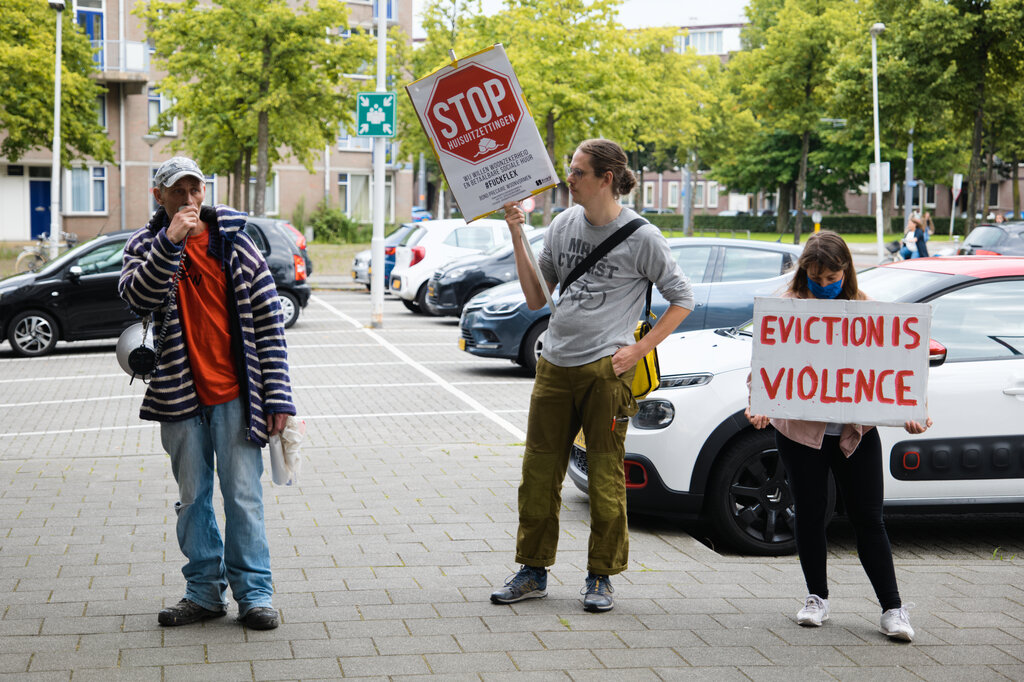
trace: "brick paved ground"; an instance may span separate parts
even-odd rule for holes
[[[368,294],[320,291],[289,335],[297,402],[309,428],[308,457],[298,487],[266,486],[266,507],[281,628],[266,633],[246,630],[229,617],[195,626],[167,629],[156,625],[155,611],[178,600],[183,591],[172,509],[177,492],[155,427],[136,418],[142,386],[128,386],[113,360],[111,343],[64,346],[50,359],[21,360],[0,349],[0,680],[247,680],[436,677],[447,680],[665,679],[706,680],[1024,680],[1024,541],[1019,516],[903,520],[892,524],[898,575],[919,638],[911,646],[891,643],[877,631],[878,610],[856,558],[849,528],[841,520],[832,527],[832,619],[820,630],[801,629],[792,621],[804,592],[795,557],[761,559],[718,554],[669,523],[638,519],[631,528],[631,569],[616,580],[618,606],[609,614],[585,614],[580,608],[587,533],[587,499],[569,484],[565,489],[559,559],[551,574],[548,599],[511,606],[490,605],[487,594],[514,570],[515,497],[530,382],[509,363],[475,359],[455,349],[456,322],[413,316],[389,298],[382,330],[360,328],[371,314]]]

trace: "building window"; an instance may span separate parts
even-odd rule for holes
[[[276,173],[270,173],[267,178],[265,190],[265,197],[264,214],[270,216],[276,216],[278,213],[278,185]],[[256,178],[251,176],[249,180],[248,192],[249,206],[254,208],[255,204],[255,196]]]
[[[339,151],[372,151],[373,141],[372,137],[349,136],[343,127],[338,137],[337,146]]]
[[[679,205],[680,193],[680,183],[676,181],[668,181],[668,190],[667,205],[671,208],[675,208]]]
[[[97,96],[95,102],[95,106],[97,114],[97,118],[100,125],[104,130],[107,130],[107,117],[106,94]]]
[[[705,183],[702,181],[694,183],[693,204],[696,207],[704,207],[704,189]]]
[[[76,4],[75,20],[87,37],[94,48],[100,48],[92,57],[100,70],[105,69],[104,58],[105,51],[104,36],[104,23],[103,0],[77,0]]]
[[[339,208],[345,215],[349,215],[350,198],[349,193],[350,188],[349,181],[349,173],[338,173],[338,188]]]
[[[936,185],[927,185],[925,191],[925,206],[934,208],[936,204]]]
[[[394,0],[383,0],[386,4],[386,20],[394,20]],[[382,0],[374,0],[373,5],[373,17],[375,21],[379,15],[379,5]]]
[[[217,175],[205,175],[205,192],[204,205],[214,206],[217,202],[218,186]]]
[[[1000,183],[997,181],[993,181],[989,183],[989,200],[988,205],[991,207],[995,207],[999,205],[999,195]]]
[[[710,181],[707,184],[707,205],[711,208],[717,208],[718,202],[719,201],[718,196],[719,192],[718,183]]]
[[[649,181],[645,181],[643,189],[643,207],[654,207],[654,197],[655,191],[654,182]]]
[[[150,132],[158,128],[160,115],[171,107],[172,101],[162,94],[157,92],[156,88],[150,87],[148,93],[148,122]],[[166,135],[173,136],[177,134],[176,132],[178,123],[177,118],[173,118],[170,129],[161,131],[161,134]]]
[[[692,47],[698,55],[719,55],[724,53],[723,46],[723,32],[719,30],[710,31],[692,30],[685,35],[676,35],[675,40],[675,48],[677,52],[682,53]]]
[[[70,198],[70,213],[106,213],[106,167],[92,167],[90,168],[74,168],[67,172],[66,178],[68,182]]]

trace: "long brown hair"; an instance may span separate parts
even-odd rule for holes
[[[807,283],[808,273],[822,269],[843,272],[843,285],[838,298],[848,300],[862,300],[867,297],[859,290],[852,255],[846,242],[835,232],[828,230],[822,230],[812,234],[806,243],[797,262],[797,268],[788,288],[790,294],[798,298],[813,298]]]

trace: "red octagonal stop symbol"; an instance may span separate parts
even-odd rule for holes
[[[510,146],[524,114],[509,77],[473,63],[437,79],[428,101],[426,117],[440,150],[472,164],[477,164],[505,150]]]

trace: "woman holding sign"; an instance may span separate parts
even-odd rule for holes
[[[771,419],[763,415],[752,415],[748,407],[746,416],[756,429],[764,429],[769,423],[776,428],[776,443],[788,476],[796,513],[795,540],[808,591],[804,607],[797,613],[797,623],[806,626],[820,626],[829,616],[825,524],[829,469],[833,473],[848,516],[855,529],[858,555],[882,607],[880,630],[893,639],[911,641],[915,634],[898,591],[890,545],[882,517],[883,490],[881,442],[875,426],[789,419]],[[784,297],[799,298],[862,300],[868,298],[858,288],[852,256],[846,243],[837,233],[822,230],[808,239],[798,263],[796,272]],[[909,420],[903,426],[911,434],[922,434],[932,423],[929,418],[925,425]]]

